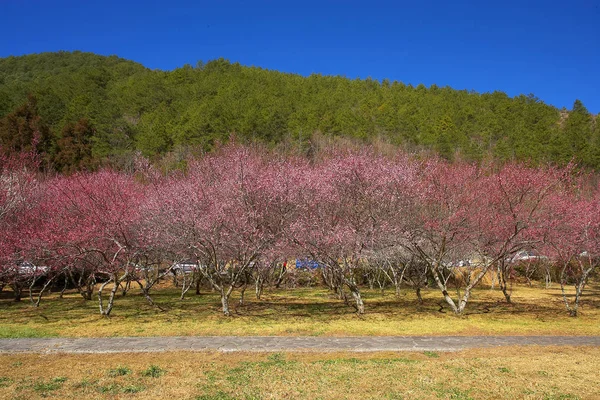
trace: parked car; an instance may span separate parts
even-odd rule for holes
[[[32,263],[28,261],[25,261],[20,263],[17,267],[17,272],[21,275],[27,275],[38,276],[45,275],[50,269],[46,266],[37,266]]]
[[[181,262],[175,263],[172,268],[172,270],[174,274],[190,274],[196,272],[198,269],[198,264],[197,262],[189,261],[183,261]]]
[[[511,263],[528,262],[532,262],[543,261],[548,260],[548,257],[541,255],[535,250],[521,250],[507,260]]]

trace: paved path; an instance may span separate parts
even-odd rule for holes
[[[393,351],[455,351],[472,348],[483,348],[514,345],[521,346],[600,346],[600,336],[443,336],[435,337],[429,336],[365,337],[232,337],[135,337],[113,338],[46,338],[0,339],[0,353],[106,353],[139,352],[192,351],[209,351],[232,352],[239,351],[262,352],[297,351],[324,352],[341,351],[364,352]]]

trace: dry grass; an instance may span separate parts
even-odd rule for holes
[[[514,305],[506,304],[499,290],[482,289],[476,290],[464,316],[454,316],[446,306],[440,313],[441,298],[438,290],[424,290],[425,303],[420,307],[412,291],[405,291],[399,299],[389,291],[383,296],[377,291],[364,291],[367,315],[358,318],[352,309],[333,297],[325,289],[298,289],[267,292],[259,302],[248,292],[245,306],[237,306],[238,297],[232,297],[233,316],[228,318],[220,315],[220,300],[216,294],[203,292],[199,297],[191,293],[185,301],[178,300],[178,290],[166,286],[154,291],[154,299],[168,311],[162,312],[150,306],[135,289],[126,296],[118,298],[111,319],[99,317],[96,300],[84,301],[77,293],[69,293],[63,300],[54,294],[45,297],[39,308],[33,308],[26,299],[20,304],[12,302],[9,293],[4,292],[0,304],[0,337],[20,337],[63,336],[75,337],[185,335],[318,335],[336,336],[351,335],[530,335],[600,335],[600,286],[591,283],[586,289],[580,317],[571,319],[567,314],[557,285],[548,290],[538,287],[517,286],[513,294]]]
[[[101,398],[122,399],[303,399],[308,398],[331,399],[516,399],[600,399],[600,385],[596,377],[600,348],[559,348],[513,347],[448,353],[326,354],[186,353],[77,355],[0,355],[0,399],[17,399],[53,398],[62,399]],[[155,377],[147,375],[151,365],[157,366]]]

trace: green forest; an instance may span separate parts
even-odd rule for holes
[[[36,151],[49,168],[62,172],[96,168],[101,165],[126,166],[136,151],[154,160],[177,160],[192,152],[207,151],[233,137],[244,143],[258,142],[270,146],[307,152],[316,138],[364,143],[383,143],[413,152],[438,152],[443,158],[517,160],[535,163],[564,164],[574,159],[583,168],[600,169],[600,121],[577,99],[570,110],[556,108],[544,103],[533,95],[507,96],[504,92],[482,93],[436,86],[412,85],[396,81],[367,79],[350,79],[342,76],[300,75],[244,66],[221,59],[189,65],[171,71],[151,70],[140,64],[114,56],[107,57],[85,52],[55,52],[0,59],[0,147],[2,152]]]

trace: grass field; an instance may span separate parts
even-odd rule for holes
[[[138,292],[132,289],[127,296],[117,298],[112,317],[108,319],[99,316],[96,299],[85,302],[77,293],[68,293],[62,300],[54,293],[43,298],[40,308],[32,307],[26,298],[20,303],[12,302],[10,292],[4,291],[0,303],[0,337],[34,337],[55,336],[78,337],[182,335],[323,335],[331,336],[356,335],[477,335],[481,334],[520,335],[600,335],[600,286],[591,283],[586,289],[580,317],[570,318],[564,308],[558,285],[548,290],[539,287],[517,286],[513,294],[514,305],[506,304],[499,290],[482,289],[476,290],[464,316],[457,317],[446,307],[440,312],[441,299],[438,290],[424,290],[425,303],[420,307],[412,291],[405,291],[399,299],[390,291],[383,296],[377,291],[364,291],[366,315],[360,317],[324,289],[303,289],[268,291],[259,302],[248,292],[245,306],[237,306],[238,297],[232,297],[233,317],[221,316],[219,298],[215,293],[205,292],[198,296],[191,294],[183,301],[179,300],[178,291],[168,286],[157,289],[153,295],[155,300],[165,308],[165,313],[150,306]]]
[[[560,348],[511,347],[500,349],[472,350],[454,353],[329,354],[184,353],[77,355],[0,355],[0,399],[27,399],[46,398],[69,399],[93,398],[104,399],[249,399],[463,399],[599,399],[600,387],[597,375],[600,348]]]

